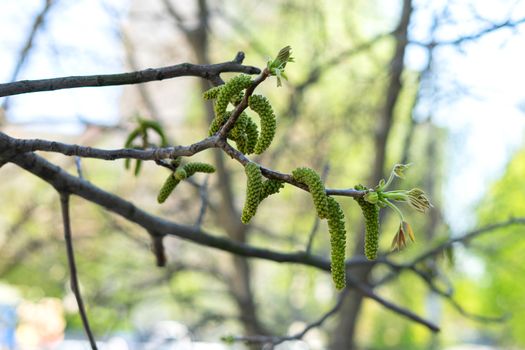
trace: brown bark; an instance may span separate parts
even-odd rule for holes
[[[385,162],[386,157],[388,137],[392,126],[395,106],[400,94],[402,86],[401,77],[403,71],[405,51],[408,41],[408,27],[412,10],[412,0],[404,0],[401,17],[398,26],[394,33],[396,41],[395,52],[390,62],[389,73],[390,78],[387,87],[384,105],[381,113],[377,122],[377,127],[374,142],[374,150],[375,158],[373,164],[372,171],[369,178],[369,185],[377,184],[384,174]],[[340,312],[339,320],[332,338],[332,343],[330,348],[334,350],[344,350],[353,349],[356,347],[355,340],[356,330],[363,299],[362,294],[352,289],[347,295]],[[361,282],[366,283],[371,270],[368,265],[348,271]],[[364,235],[360,234],[358,240],[354,253],[362,255],[364,243]]]

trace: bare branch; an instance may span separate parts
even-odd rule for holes
[[[378,295],[369,287],[362,283],[357,282],[352,276],[347,276],[347,280],[363,295],[376,301],[382,305],[386,308],[391,310],[398,314],[403,316],[426,327],[430,330],[434,332],[439,332],[440,328],[436,325],[431,322],[424,319],[408,310],[401,307],[385,299]]]
[[[95,87],[136,84],[167,79],[184,76],[191,76],[200,77],[215,82],[220,78],[220,74],[226,72],[237,72],[249,74],[260,74],[260,69],[256,67],[243,65],[235,61],[231,61],[217,64],[207,64],[199,65],[188,63],[184,63],[176,65],[159,68],[153,68],[132,72],[116,74],[62,77],[58,78],[34,80],[26,80],[10,83],[0,84],[0,97],[28,93],[85,87]]]
[[[435,283],[433,277],[426,273],[415,267],[411,270],[415,273],[426,283],[430,290],[444,299],[460,314],[465,317],[474,320],[478,322],[489,323],[499,323],[503,322],[508,319],[510,315],[506,314],[499,316],[488,316],[476,314],[466,310],[457,300],[453,298],[453,290],[449,291],[445,291],[439,288]]]
[[[431,257],[441,253],[446,249],[450,247],[455,243],[466,243],[476,237],[489,232],[499,229],[514,225],[525,225],[525,217],[519,217],[517,218],[511,218],[507,221],[491,224],[472,231],[464,235],[458,237],[452,238],[443,243],[438,245],[431,249],[425,252],[417,257],[409,263],[404,266],[408,267],[413,266],[420,262],[425,260]]]
[[[199,194],[201,201],[201,207],[199,211],[199,214],[195,224],[195,227],[199,229],[201,228],[206,212],[206,210],[209,204],[209,198],[208,188],[209,176],[206,176],[206,177],[202,185],[199,186]]]
[[[71,278],[70,282],[71,288],[75,296],[84,328],[92,349],[97,350],[97,345],[90,327],[88,318],[85,309],[79,286],[73,247],[69,211],[69,194],[64,192],[60,192],[60,198],[63,222],[65,243],[66,243],[67,255]]]
[[[435,41],[428,42],[428,43],[416,41],[411,41],[410,43],[415,45],[422,46],[428,48],[432,48],[438,46],[456,46],[470,41],[474,41],[486,35],[496,31],[503,28],[515,28],[519,26],[525,22],[525,17],[515,21],[510,20],[510,19],[503,22],[494,24],[484,29],[470,35],[465,35],[453,40]]]
[[[219,135],[215,135],[188,146],[179,146],[160,148],[154,148],[145,150],[131,149],[104,150],[85,146],[66,144],[58,142],[38,139],[19,139],[13,138],[4,133],[0,132],[0,149],[4,150],[2,156],[3,159],[12,157],[20,153],[35,151],[47,151],[59,153],[70,156],[73,155],[88,158],[111,160],[128,158],[144,160],[153,160],[158,161],[168,158],[173,158],[177,156],[191,156],[207,149],[219,147],[223,149],[226,153],[244,165],[250,161],[245,155],[228,144],[225,140],[219,139]],[[265,177],[284,181],[294,186],[302,189],[308,191],[307,186],[293,179],[291,175],[278,172],[261,166],[261,171]],[[349,188],[351,189],[327,189],[326,194],[331,195],[358,197],[363,196],[365,192]]]
[[[58,142],[38,139],[16,139],[0,132],[0,142],[4,143],[10,150],[14,154],[35,151],[44,151],[60,153],[69,156],[74,155],[79,157],[109,160],[122,159],[127,158],[145,160],[158,160],[180,156],[191,156],[202,151],[216,146],[217,140],[215,136],[209,137],[191,145],[159,148],[153,148],[145,150],[127,148],[112,150],[107,150],[71,144],[67,144]]]
[[[348,292],[348,289],[345,289],[339,296],[336,304],[328,311],[321,317],[317,320],[309,324],[301,331],[293,335],[287,336],[239,336],[233,337],[233,341],[240,341],[248,343],[258,343],[276,345],[286,341],[299,340],[303,338],[309,331],[313,329],[321,326],[325,321],[336,313],[341,307],[345,297]]]

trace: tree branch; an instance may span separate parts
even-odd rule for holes
[[[30,52],[33,47],[34,41],[39,30],[44,26],[46,18],[55,2],[52,0],[45,0],[44,6],[35,18],[29,34],[21,51],[15,67],[11,76],[10,81],[16,80],[20,72],[28,57]],[[9,105],[9,101],[6,97],[2,105],[3,109],[7,110]]]
[[[218,135],[212,136],[188,146],[179,146],[159,148],[153,148],[145,150],[133,149],[126,149],[107,150],[71,144],[67,144],[58,142],[38,139],[16,139],[4,133],[0,132],[0,151],[4,159],[9,159],[17,154],[35,151],[46,151],[59,153],[70,156],[73,155],[81,157],[108,160],[122,159],[126,158],[157,161],[178,156],[191,156],[207,149],[220,147],[229,155],[244,165],[250,161],[244,154],[234,148],[230,145]],[[261,170],[264,176],[271,179],[281,180],[301,189],[308,191],[308,187],[302,183],[295,180],[291,175],[278,172],[261,166]],[[331,195],[358,197],[363,196],[366,192],[350,188],[348,189],[327,189],[326,194]]]
[[[97,350],[97,345],[90,327],[88,318],[85,309],[79,286],[73,247],[69,211],[69,194],[64,192],[60,192],[60,200],[62,213],[64,232],[65,244],[66,242],[67,255],[70,273],[70,282],[71,288],[75,296],[84,328],[92,349]]]
[[[428,48],[432,48],[438,46],[456,46],[462,44],[466,42],[473,41],[479,39],[485,35],[496,31],[503,28],[515,28],[519,26],[525,22],[525,17],[515,21],[510,20],[510,19],[500,23],[494,24],[484,29],[472,34],[463,36],[453,40],[433,41],[427,43],[418,41],[410,41],[410,43],[415,45],[422,46]]]
[[[188,63],[184,63],[176,65],[159,68],[153,68],[132,72],[116,74],[62,77],[58,78],[34,80],[26,80],[9,83],[0,84],[0,97],[27,93],[84,87],[96,87],[135,84],[167,79],[184,76],[191,76],[200,77],[215,82],[220,78],[220,74],[226,72],[237,72],[249,74],[260,74],[260,69],[256,67],[243,65],[235,61],[231,61],[217,64],[207,64],[199,65]]]
[[[70,156],[72,155],[87,158],[93,158],[106,160],[127,159],[127,158],[145,160],[158,160],[177,157],[175,156],[191,156],[204,150],[215,147],[217,143],[217,136],[209,137],[191,145],[159,148],[152,148],[144,150],[127,148],[111,150],[107,150],[72,144],[67,144],[58,142],[39,139],[17,139],[0,132],[0,143],[4,143],[5,147],[10,148],[10,152],[14,153],[22,153],[36,151],[43,151],[59,153]]]
[[[68,174],[64,170],[33,153],[22,153],[14,156],[9,160],[44,180],[57,189],[57,191],[75,194],[87,200],[102,206],[108,210],[120,215],[128,220],[137,224],[149,232],[161,232],[166,235],[172,235],[201,245],[215,248],[241,256],[264,259],[282,263],[297,263],[318,268],[325,271],[330,271],[330,262],[326,259],[308,254],[304,252],[286,253],[255,247],[228,239],[211,235],[193,227],[181,225],[152,215],[142,210],[131,203],[115,195],[102,190],[86,181]],[[424,325],[433,330],[439,329],[427,321],[409,311],[398,306],[378,296],[369,288],[360,284],[349,276],[348,280],[349,284],[355,286],[360,293],[379,302],[384,306],[398,313]],[[358,260],[357,264],[366,264],[366,262]]]
[[[266,336],[262,335],[254,336],[239,336],[233,337],[232,341],[240,341],[248,343],[259,343],[266,344],[277,345],[286,341],[300,340],[311,330],[315,328],[319,327],[329,318],[335,314],[339,310],[342,305],[344,298],[348,292],[348,289],[346,289],[339,295],[338,300],[334,306],[330,310],[323,314],[320,318],[304,327],[303,330],[293,335],[287,336]]]

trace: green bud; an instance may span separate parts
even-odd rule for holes
[[[408,193],[408,202],[410,206],[411,206],[418,211],[425,213],[425,212],[433,206],[430,202],[430,201],[425,192],[420,189],[416,188],[409,190]]]
[[[379,196],[377,192],[373,191],[369,191],[371,192],[366,193],[364,197],[364,199],[368,202],[373,204],[377,204],[379,200]]]
[[[400,178],[404,179],[405,177],[405,170],[406,170],[413,164],[411,163],[407,164],[396,164],[392,170],[395,175]]]

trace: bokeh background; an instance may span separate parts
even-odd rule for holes
[[[187,62],[214,63],[232,60],[238,51],[246,52],[245,63],[260,67],[283,46],[291,44],[296,62],[287,67],[288,80],[281,89],[270,80],[258,89],[270,98],[280,122],[273,147],[256,161],[287,173],[299,166],[309,166],[324,174],[328,188],[349,188],[360,182],[372,186],[398,162],[414,163],[399,188],[422,187],[431,197],[435,206],[427,215],[405,211],[418,240],[403,251],[388,256],[397,263],[406,263],[440,243],[468,234],[477,228],[525,215],[525,155],[523,139],[525,122],[525,3],[521,1],[434,1],[286,0],[280,1],[0,0],[0,82],[77,75],[116,73]],[[338,299],[328,275],[308,267],[237,258],[173,238],[166,238],[168,267],[156,268],[145,231],[79,198],[72,198],[72,217],[80,280],[95,334],[106,349],[244,348],[241,342],[230,346],[219,340],[224,336],[250,334],[292,335],[327,312]],[[279,344],[280,349],[346,349],[349,343],[356,349],[525,349],[525,283],[523,226],[514,225],[488,231],[469,240],[456,242],[450,248],[414,266],[419,272],[392,269],[380,263],[367,271],[353,271],[381,295],[420,314],[442,327],[437,334],[350,292],[342,310],[299,340]],[[9,163],[0,169],[0,349],[87,349],[83,331],[69,283],[58,196],[48,185]],[[149,161],[137,178],[122,163],[48,155],[44,156],[74,174],[80,168],[88,181],[128,199],[156,215],[255,245],[286,251],[304,250],[310,240],[314,254],[329,256],[326,224],[317,225],[312,205],[305,194],[291,187],[264,203],[249,228],[242,228],[231,214],[243,207],[244,175],[240,165],[207,151],[194,158],[220,165],[223,176],[197,176],[193,183],[183,183],[163,207],[156,204],[156,194],[168,172]],[[104,148],[121,148],[127,135],[135,126],[137,116],[157,120],[164,126],[172,144],[189,144],[206,137],[209,111],[200,96],[207,85],[195,78],[176,79],[124,87],[82,88],[1,98],[0,123],[3,132],[19,138],[41,138]],[[351,198],[342,198],[350,239],[349,256],[358,256],[362,227],[360,209]],[[381,251],[387,255],[399,221],[387,212],[382,221]]]

